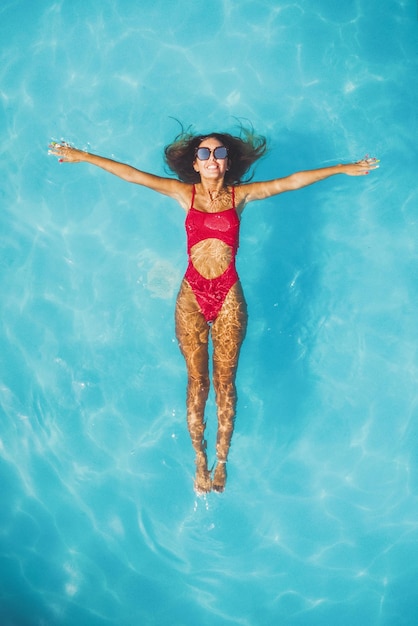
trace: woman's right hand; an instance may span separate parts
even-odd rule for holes
[[[86,151],[75,148],[65,141],[56,142],[52,140],[49,146],[49,154],[58,157],[60,162],[85,162],[100,168],[128,182],[140,185],[146,187],[175,199],[181,206],[187,210],[190,203],[191,185],[175,179],[167,178],[151,174],[137,169],[127,164],[120,162]]]
[[[65,141],[58,142],[52,141],[49,146],[48,154],[59,157],[59,162],[80,162],[86,160],[86,152],[73,147]]]

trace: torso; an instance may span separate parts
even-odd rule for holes
[[[192,262],[197,271],[204,277],[208,279],[215,278],[223,274],[230,264],[233,258],[235,252],[229,244],[216,237],[208,237],[194,244],[189,251]],[[192,196],[192,203],[191,210],[204,214],[218,214],[220,222],[225,221],[225,229],[232,216],[230,215],[226,216],[224,221],[221,213],[233,211],[239,220],[234,204],[233,193],[232,188],[226,188],[211,200],[204,202],[198,193]],[[220,223],[221,231],[223,226]]]

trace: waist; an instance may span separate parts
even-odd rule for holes
[[[234,249],[222,241],[215,238],[206,239],[196,244],[188,251],[189,260],[194,266],[200,274],[209,279],[214,278],[222,274],[231,263],[235,263],[236,254]]]
[[[239,280],[239,277],[237,272],[234,258],[226,268],[226,269],[219,274],[208,277],[201,274],[196,267],[195,267],[190,259],[185,273],[185,277],[191,285],[207,285],[211,284],[215,291],[221,285],[229,284],[230,286]]]

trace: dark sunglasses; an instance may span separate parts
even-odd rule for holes
[[[198,159],[202,161],[208,160],[213,152],[214,159],[223,159],[227,158],[228,154],[228,149],[224,146],[218,146],[212,151],[206,147],[201,147],[197,148],[195,154]]]

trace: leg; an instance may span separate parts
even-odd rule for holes
[[[236,405],[236,397],[235,378],[240,348],[245,335],[247,320],[247,314],[246,305],[240,283],[236,283],[231,289],[224,303],[220,313],[212,326],[213,354],[213,381],[215,390],[218,413],[217,456],[218,461],[215,470],[213,482],[213,489],[220,492],[224,490],[226,479],[226,463],[233,431]]]
[[[193,293],[187,282],[183,281],[178,295],[176,309],[176,335],[182,353],[185,359],[188,373],[187,400],[187,423],[193,446],[196,453],[196,472],[195,489],[199,492],[207,492],[211,490],[211,480],[207,465],[206,444],[204,437],[205,426],[204,413],[209,390],[208,355],[208,341],[209,325],[200,311]]]

